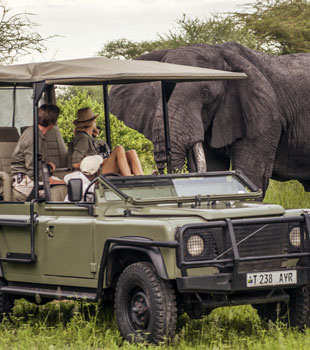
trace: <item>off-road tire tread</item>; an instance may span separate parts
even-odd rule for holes
[[[152,264],[145,262],[138,262],[127,267],[122,273],[117,283],[115,297],[115,309],[117,322],[121,333],[124,338],[129,341],[149,341],[156,344],[165,340],[173,337],[176,329],[177,315],[176,299],[174,291],[169,281],[160,279],[156,273]],[[150,286],[151,292],[154,296],[154,300],[156,305],[155,318],[155,326],[152,334],[147,334],[142,336],[134,334],[128,334],[123,328],[121,324],[124,317],[124,311],[119,309],[119,305],[121,305],[122,292],[124,280],[128,279],[128,274],[137,273],[145,279],[147,279]]]

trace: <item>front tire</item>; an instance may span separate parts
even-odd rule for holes
[[[121,275],[117,284],[115,298],[115,306],[116,318],[121,335],[127,340],[131,342],[151,342],[156,344],[168,338],[172,338],[175,334],[177,315],[176,301],[174,291],[169,281],[160,279],[154,270],[153,266],[149,263],[143,262],[139,262],[131,265],[126,268]]]
[[[287,324],[292,327],[296,327],[300,329],[303,329],[305,325],[309,327],[309,307],[310,299],[309,288],[306,286],[302,288],[288,290],[287,292],[290,296],[290,299],[288,303],[280,302],[276,303],[260,304],[254,306],[262,320],[275,322],[278,320]]]

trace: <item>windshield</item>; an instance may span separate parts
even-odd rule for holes
[[[128,196],[138,200],[140,199],[177,198],[216,196],[221,196],[247,194],[251,193],[251,190],[245,182],[234,174],[227,175],[219,175],[215,176],[205,175],[199,175],[191,176],[187,173],[186,176],[175,175],[177,176],[150,176],[146,178],[142,177],[135,177],[122,179],[116,178],[111,179],[111,181],[117,188]],[[107,200],[118,200],[121,198],[112,190],[106,189],[104,193]]]

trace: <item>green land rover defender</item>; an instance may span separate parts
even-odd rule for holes
[[[261,203],[262,192],[239,171],[171,174],[168,102],[174,87],[178,82],[225,79],[244,79],[245,74],[174,65],[156,62],[112,60],[97,58],[0,67],[0,99],[1,103],[0,140],[0,315],[9,314],[15,299],[24,298],[41,304],[55,299],[81,299],[102,303],[102,311],[107,303],[113,299],[118,327],[123,337],[130,341],[144,341],[156,343],[174,336],[178,316],[185,312],[192,318],[200,318],[218,307],[245,304],[252,304],[262,318],[273,320],[281,319],[293,326],[303,327],[309,325],[309,313],[310,219],[307,209],[284,210],[281,206]],[[109,118],[108,85],[114,84],[146,82],[157,81],[162,85],[163,119],[165,130],[168,174],[124,177],[117,174],[101,175],[90,184],[96,186],[91,201],[86,201],[89,190],[83,193],[80,182],[71,179],[68,185],[50,186],[47,176],[43,176],[44,199],[40,197],[38,146],[38,108],[42,102],[55,103],[54,86],[59,85],[101,85],[103,89],[107,143],[111,143]],[[10,168],[10,158],[23,127],[34,124],[34,187],[32,195],[24,202],[13,201]],[[49,136],[49,148],[59,169],[58,175],[62,176],[70,170],[66,168],[66,148],[58,129]],[[69,201],[63,201],[67,194]]]

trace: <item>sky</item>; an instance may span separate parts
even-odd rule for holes
[[[177,19],[181,19],[184,13],[189,18],[198,18],[203,19],[214,13],[222,13],[232,11],[241,10],[241,5],[252,2],[254,0],[6,0],[7,6],[12,9],[11,14],[28,12],[35,15],[30,16],[30,20],[38,24],[36,31],[44,37],[56,35],[45,43],[47,50],[44,54],[34,53],[21,58],[17,63],[21,63],[89,57],[96,55],[106,42],[122,38],[135,41],[156,39],[157,34],[164,34],[175,28]]]

